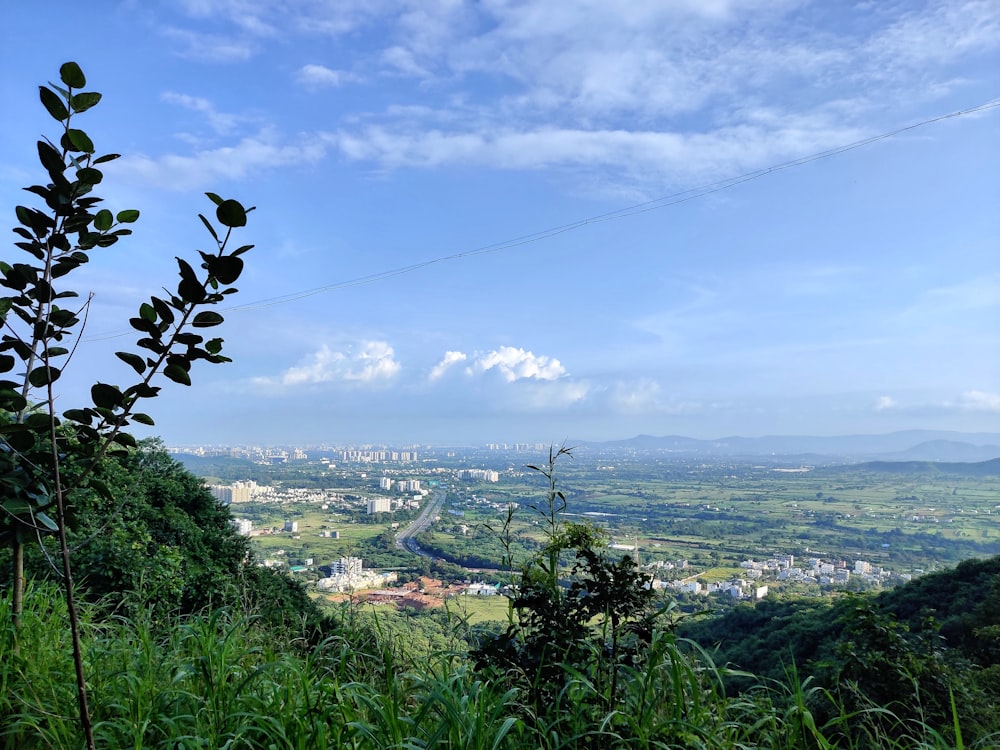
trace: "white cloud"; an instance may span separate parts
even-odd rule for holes
[[[183,7],[192,18],[228,22],[233,38],[172,29],[191,54],[243,60],[270,38],[324,35],[339,37],[363,30],[382,41],[380,47],[359,46],[351,68],[365,71],[365,78],[409,76],[421,78],[423,115],[407,106],[407,96],[387,103],[382,113],[366,113],[357,126],[327,136],[347,157],[391,168],[429,168],[457,164],[506,169],[565,167],[592,171],[616,169],[630,181],[682,184],[698,178],[729,176],[845,144],[900,124],[899,103],[941,96],[956,84],[949,63],[1000,46],[1000,6],[993,0],[945,0],[928,4],[870,3],[852,8],[849,29],[829,25],[820,4],[797,0],[633,0],[584,0],[575,4],[500,0],[471,4],[448,0],[337,0],[185,0]],[[311,87],[341,86],[358,75],[310,63],[298,69],[297,80]]]
[[[231,133],[242,119],[238,115],[218,112],[209,100],[175,92],[168,91],[161,95],[161,99],[169,103],[176,104],[204,115],[212,129],[221,134]]]
[[[202,33],[173,27],[164,28],[162,33],[170,39],[179,44],[178,54],[183,57],[214,62],[239,62],[249,60],[254,54],[257,48],[253,43],[245,39],[231,37],[223,35]]]
[[[347,71],[335,70],[322,65],[314,64],[306,64],[296,74],[296,80],[301,84],[313,89],[324,88],[334,88],[339,87],[347,83],[359,80],[357,75]]]
[[[394,359],[394,349],[385,342],[377,341],[362,342],[357,352],[346,352],[336,351],[324,344],[301,364],[288,368],[280,376],[255,378],[253,383],[263,386],[278,386],[291,387],[333,382],[349,382],[369,384],[392,379],[401,369],[400,363]]]
[[[735,175],[758,167],[852,142],[860,137],[860,131],[815,123],[811,126],[790,124],[780,128],[746,125],[697,134],[674,132],[545,128],[518,132],[488,128],[462,131],[399,129],[371,126],[355,132],[341,131],[323,136],[349,158],[376,162],[385,167],[434,167],[458,164],[465,166],[477,165],[498,169],[537,169],[562,166],[577,168],[622,170],[632,178],[646,180],[677,179],[695,180]]]
[[[401,369],[400,363],[394,359],[394,349],[385,342],[373,341],[366,342],[355,358],[350,369],[344,375],[346,380],[365,382],[392,379]]]
[[[555,380],[530,381],[524,390],[519,391],[517,395],[505,408],[512,409],[525,409],[533,411],[543,411],[563,409],[585,401],[591,394],[591,387],[587,382],[563,379]]]
[[[305,140],[298,144],[281,144],[271,132],[264,131],[255,136],[241,139],[236,145],[198,151],[191,156],[171,154],[156,158],[141,155],[127,156],[109,165],[108,171],[115,170],[117,174],[133,178],[144,184],[180,191],[217,187],[220,180],[239,180],[252,173],[284,167],[316,163],[325,156],[325,146],[314,140]]]
[[[703,410],[703,405],[697,402],[672,398],[664,394],[661,384],[649,378],[642,378],[634,381],[621,381],[615,384],[608,396],[611,405],[617,412],[632,415],[664,414],[671,415],[692,414]]]
[[[890,396],[884,395],[878,398],[874,407],[876,411],[886,411],[896,409],[898,406],[898,402]]]
[[[428,378],[433,381],[440,378],[454,365],[460,362],[468,360],[465,353],[457,351],[447,351],[440,362],[433,367]]]
[[[545,380],[550,381],[566,375],[566,370],[558,360],[544,355],[537,355],[520,348],[505,346],[478,357],[467,370],[470,374],[474,372],[484,373],[495,369],[508,383],[523,379]]]
[[[959,406],[964,409],[971,411],[991,412],[1000,413],[1000,394],[995,393],[991,393],[975,390],[971,390],[962,394],[959,400]]]

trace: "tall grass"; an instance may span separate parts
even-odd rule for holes
[[[444,653],[420,660],[407,659],[404,644],[377,637],[378,633],[347,628],[312,648],[265,628],[253,616],[224,609],[164,622],[149,616],[99,618],[100,608],[83,607],[86,664],[97,744],[109,748],[317,750],[323,748],[450,748],[476,750],[599,748],[813,749],[987,748],[989,741],[963,744],[958,722],[948,738],[919,723],[896,722],[883,708],[868,705],[849,715],[832,694],[791,670],[785,683],[758,684],[735,698],[727,697],[722,680],[728,672],[714,664],[710,653],[669,633],[656,633],[642,667],[622,667],[613,694],[567,664],[569,678],[551,705],[533,709],[516,688],[504,689],[478,675],[459,653]],[[16,651],[8,597],[0,597],[0,749],[79,748],[83,739],[77,723],[72,659],[67,639],[65,609],[55,588],[36,585],[28,593]],[[852,735],[848,727],[868,727]]]

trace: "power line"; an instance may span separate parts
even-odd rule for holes
[[[335,283],[226,308],[223,312],[240,312],[251,311],[296,301],[327,292],[376,282],[415,271],[436,264],[504,251],[580,229],[589,225],[619,220],[640,214],[671,207],[756,180],[771,174],[835,156],[895,137],[906,132],[948,120],[1000,107],[1000,98],[976,106],[944,114],[863,139],[730,178],[681,191],[613,211],[491,244]],[[97,341],[120,337],[133,332],[127,330],[90,337],[86,340]]]

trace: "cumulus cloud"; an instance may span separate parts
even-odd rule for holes
[[[365,384],[391,380],[401,369],[401,364],[395,359],[393,348],[383,341],[369,341],[361,343],[357,350],[346,352],[336,351],[324,344],[300,364],[289,368],[277,377],[257,377],[254,382],[259,385],[294,387],[331,382],[350,382]]]
[[[551,381],[566,375],[566,370],[558,360],[544,355],[538,355],[520,348],[505,346],[477,357],[466,371],[471,374],[477,372],[484,373],[495,369],[508,383],[523,379],[530,379]]]
[[[433,367],[428,378],[433,381],[442,377],[453,365],[467,360],[467,354],[457,351],[447,351],[441,361]]]

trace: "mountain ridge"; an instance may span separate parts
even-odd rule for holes
[[[768,435],[757,437],[730,436],[714,439],[691,438],[679,435],[654,436],[641,434],[624,440],[604,441],[579,441],[571,444],[595,448],[666,452],[682,457],[741,457],[800,458],[812,460],[823,458],[856,462],[877,460],[967,462],[980,462],[1000,457],[1000,433],[969,433],[939,430],[908,430],[881,434],[863,434],[832,436],[788,435]]]

